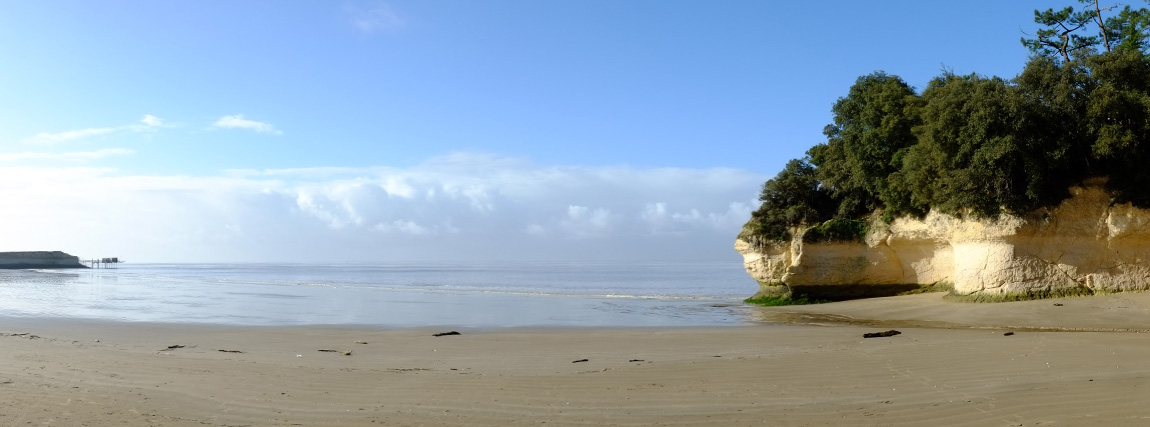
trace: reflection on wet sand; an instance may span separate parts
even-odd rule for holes
[[[767,308],[756,308],[749,314],[755,322],[824,326],[842,326],[846,325],[855,326],[882,327],[910,327],[956,329],[979,328],[978,326],[939,321],[919,320],[893,320],[859,319],[844,315],[824,313],[796,312],[775,310]]]
[[[954,329],[1005,330],[1027,332],[1106,332],[1143,333],[1150,332],[1150,328],[1127,327],[1051,326],[1023,325],[983,325],[944,321],[917,319],[874,319],[858,318],[841,314],[810,312],[788,311],[784,308],[774,307],[753,307],[748,314],[750,321],[764,323],[819,326],[859,326],[881,328],[919,328]]]

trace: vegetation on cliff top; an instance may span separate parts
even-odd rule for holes
[[[1097,0],[1079,0],[1083,7],[1035,12],[1036,34],[1021,41],[1033,53],[1020,74],[1011,79],[943,72],[918,93],[899,77],[879,71],[859,78],[849,92],[833,104],[834,121],[823,130],[828,140],[809,149],[805,158],[791,160],[777,176],[763,184],[760,208],[752,214],[747,231],[760,238],[787,241],[796,227],[811,228],[817,240],[851,240],[865,233],[866,217],[881,210],[885,219],[906,215],[922,216],[931,209],[959,216],[994,217],[1004,212],[1020,213],[1044,206],[1053,206],[1070,196],[1067,188],[1089,177],[1108,176],[1107,187],[1117,202],[1150,208],[1150,134],[1150,10],[1101,6]]]

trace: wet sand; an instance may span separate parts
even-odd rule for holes
[[[940,294],[928,294],[811,306],[756,309],[761,319],[799,323],[713,328],[459,330],[463,335],[432,337],[439,329],[380,330],[367,328],[245,327],[90,322],[75,320],[0,319],[0,425],[342,426],[665,425],[897,425],[916,426],[1149,425],[1150,417],[1150,335],[1138,331],[1150,331],[1150,293],[993,304],[966,304],[943,301]],[[903,333],[894,337],[863,339],[862,334],[893,328]]]

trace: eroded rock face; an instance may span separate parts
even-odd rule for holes
[[[951,282],[957,295],[1034,296],[1052,293],[1137,290],[1150,289],[1150,211],[1126,205],[1112,205],[1100,179],[1070,189],[1073,196],[1054,209],[1037,210],[1024,217],[1004,215],[997,219],[962,219],[932,212],[922,219],[901,217],[890,224],[874,223],[864,242],[803,243],[799,232],[791,242],[778,243],[737,240],[735,248],[743,255],[748,273],[763,285],[758,296],[781,296],[792,292],[837,299],[889,294],[902,288],[909,289],[941,282]]]

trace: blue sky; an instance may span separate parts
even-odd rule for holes
[[[731,248],[738,227],[755,207],[759,184],[821,139],[832,105],[859,75],[883,69],[920,88],[945,67],[961,73],[1014,76],[1028,57],[1018,39],[1033,28],[1033,9],[1065,5],[1038,1],[889,2],[673,1],[390,1],[69,1],[0,3],[0,195],[7,206],[0,214],[0,250],[57,249],[88,256],[115,256],[144,261],[440,261],[497,259],[574,260],[737,260]]]

